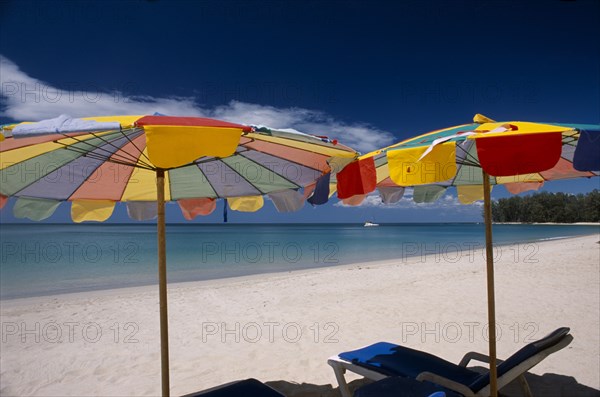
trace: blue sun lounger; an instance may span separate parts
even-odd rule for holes
[[[186,395],[182,397],[246,397],[250,396],[271,397],[285,397],[284,395],[257,380],[253,378],[249,378],[249,379],[233,382],[206,390]]]
[[[437,385],[432,384],[428,382],[420,382],[414,379],[395,376],[389,377],[361,387],[356,390],[353,397],[461,397],[461,395]]]
[[[381,342],[356,350],[342,353],[329,359],[328,363],[333,369],[343,397],[352,397],[343,373],[348,370],[375,381],[392,376],[397,376],[430,382],[461,394],[467,397],[474,396],[488,396],[490,387],[489,370],[483,374],[466,367],[472,359],[489,363],[489,357],[481,353],[471,352],[465,355],[458,365],[424,352],[385,342]],[[526,397],[533,396],[523,375],[527,371],[536,365],[549,355],[567,346],[574,339],[569,333],[570,329],[565,327],[558,329],[541,339],[526,345],[506,360],[497,360],[498,389],[502,388],[515,379],[520,379]]]

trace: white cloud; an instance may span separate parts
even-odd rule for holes
[[[32,77],[21,71],[17,65],[5,57],[0,55],[0,77],[2,104],[1,115],[17,121],[34,121],[56,117],[61,114],[67,114],[74,117],[124,114],[147,114],[157,112],[165,114],[199,116],[203,115],[203,111],[195,106],[192,98],[155,98],[142,96],[136,97],[125,97],[121,92],[115,91],[99,92],[66,90],[58,88]]]
[[[261,124],[274,128],[292,128],[309,134],[324,135],[338,139],[343,143],[360,151],[365,152],[386,146],[394,142],[394,137],[389,133],[365,124],[356,123],[352,124],[345,123],[335,119],[322,112],[300,108],[278,108],[235,101],[231,101],[228,105],[220,106],[210,112],[210,117],[242,123]]]
[[[342,143],[362,152],[370,151],[393,143],[394,139],[393,135],[364,123],[349,123],[338,120],[320,111],[301,108],[280,108],[231,100],[228,104],[210,108],[204,108],[198,105],[194,97],[170,97],[126,96],[120,91],[108,91],[100,92],[68,90],[59,88],[30,76],[24,72],[12,61],[0,54],[0,102],[1,108],[0,115],[16,121],[34,121],[56,117],[61,114],[67,114],[74,117],[133,114],[151,114],[155,112],[170,115],[179,115],[209,117],[240,123],[265,125],[274,128],[291,128],[311,134],[322,135],[337,139]]]

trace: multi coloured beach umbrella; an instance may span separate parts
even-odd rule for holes
[[[497,395],[496,368],[495,311],[494,277],[492,243],[491,190],[494,185],[502,185],[510,192],[515,194],[529,190],[538,190],[546,181],[582,177],[589,178],[600,175],[600,125],[540,123],[522,122],[497,122],[477,114],[472,123],[439,130],[415,137],[362,156],[337,174],[337,196],[349,205],[359,205],[367,194],[377,189],[384,203],[395,203],[401,199],[406,187],[414,187],[413,200],[419,203],[436,201],[451,187],[455,187],[460,203],[467,204],[484,199],[484,212],[486,231],[486,249],[490,364],[491,387],[492,395]]]
[[[214,211],[218,199],[225,199],[230,209],[251,212],[263,207],[265,194],[280,212],[296,211],[302,207],[306,199],[313,204],[325,203],[329,195],[329,176],[357,157],[357,152],[328,138],[309,135],[290,130],[279,131],[196,117],[140,116],[113,116],[76,119],[63,115],[57,118],[33,123],[22,123],[2,126],[0,138],[0,206],[4,206],[9,197],[16,197],[12,210],[16,217],[40,220],[48,218],[62,202],[69,202],[73,221],[104,221],[110,217],[117,202],[125,202],[129,216],[137,221],[157,218],[161,341],[162,395],[169,395],[169,377],[165,233],[165,201],[176,201],[187,220]]]

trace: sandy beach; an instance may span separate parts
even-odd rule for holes
[[[441,246],[437,251],[401,260],[367,263],[311,270],[169,285],[171,389],[173,395],[187,394],[234,380],[253,377],[296,395],[335,395],[335,377],[326,362],[329,356],[378,341],[394,342],[433,353],[456,363],[468,350],[487,352],[485,265],[482,250],[456,252],[452,247]],[[1,301],[2,341],[0,355],[1,396],[148,396],[160,394],[160,355],[157,287],[144,287]],[[562,326],[571,327],[574,343],[536,366],[529,377],[534,395],[600,395],[600,237],[593,236],[501,247],[496,250],[496,290],[499,358],[505,358],[524,345]]]

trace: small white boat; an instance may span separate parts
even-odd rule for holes
[[[375,227],[379,226],[379,224],[367,221],[366,223],[365,221],[364,227]]]

